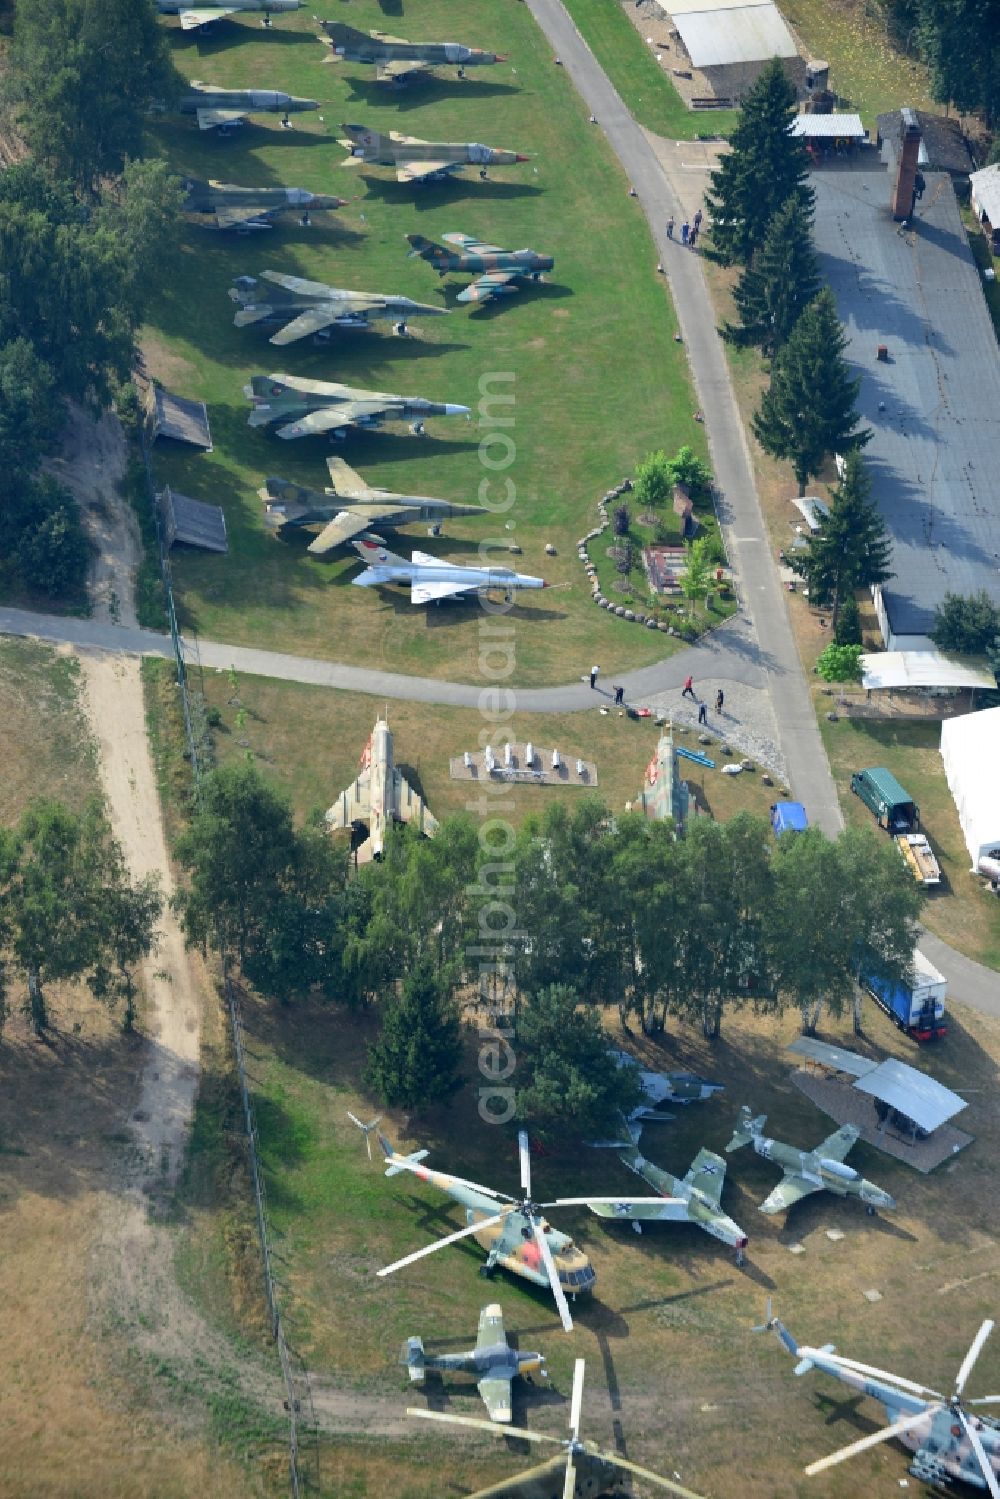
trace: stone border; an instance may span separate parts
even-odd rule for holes
[[[680,635],[673,626],[652,619],[645,612],[637,611],[612,601],[603,594],[597,579],[597,568],[591,560],[587,549],[590,542],[604,533],[609,526],[608,503],[633,490],[632,480],[626,477],[614,488],[606,492],[598,502],[599,523],[577,541],[577,551],[591,587],[593,601],[600,607],[620,618],[669,635]]]

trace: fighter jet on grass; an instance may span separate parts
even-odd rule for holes
[[[319,492],[276,477],[269,477],[259,494],[265,505],[265,521],[275,530],[322,525],[323,529],[307,549],[315,555],[324,555],[376,526],[380,531],[420,521],[439,522],[449,517],[485,513],[484,507],[456,504],[440,499],[396,493],[369,486],[340,456],[329,456],[327,461],[332,487]]]
[[[269,340],[274,345],[286,345],[309,335],[327,339],[331,329],[368,329],[371,319],[391,319],[396,335],[408,335],[407,317],[443,314],[447,309],[418,303],[404,296],[350,291],[267,270],[261,277],[272,285],[264,289],[255,277],[238,276],[228,294],[239,307],[234,319],[235,326],[242,327],[258,324],[279,327]]]
[[[251,115],[259,113],[282,113],[282,126],[290,128],[289,114],[319,109],[319,102],[272,90],[252,89],[243,90],[218,88],[196,80],[189,85],[190,92],[181,96],[175,107],[178,113],[195,115],[201,130],[218,129],[223,135],[245,122]]]
[[[462,79],[466,67],[507,62],[506,56],[452,42],[432,43],[415,43],[377,31],[367,33],[341,22],[319,21],[325,35],[321,38],[330,49],[326,63],[346,62],[376,65],[376,81],[398,83],[417,73],[446,65],[456,66],[458,77]]]
[[[470,409],[463,405],[430,402],[424,399],[356,388],[338,383],[309,380],[280,373],[253,376],[243,392],[253,405],[248,424],[255,427],[281,422],[276,434],[284,439],[327,433],[338,439],[344,438],[350,428],[377,427],[388,421],[408,421],[414,435],[424,435],[424,423],[427,417],[470,415]]]
[[[504,250],[462,233],[450,233],[443,236],[444,244],[438,244],[418,234],[405,236],[411,247],[410,258],[419,257],[430,263],[441,277],[452,271],[463,272],[487,272],[458,295],[457,300],[464,303],[487,302],[515,294],[521,287],[542,281],[542,272],[554,269],[554,257],[539,254],[530,248],[513,251]],[[458,246],[457,251],[446,249],[445,244]]]
[[[528,161],[528,157],[511,151],[475,143],[434,143],[392,132],[385,134],[361,125],[343,123],[344,137],[338,142],[352,153],[342,166],[353,166],[362,163],[395,166],[397,180],[404,183],[418,183],[442,179],[463,165],[472,164],[480,167],[480,177],[485,180],[489,166],[506,166]]]
[[[303,0],[225,0],[220,4],[213,0],[155,0],[158,14],[179,14],[182,29],[186,31],[196,29],[233,15],[248,13],[263,14],[261,23],[265,28],[271,25],[271,13],[280,13],[295,10],[301,7]]]
[[[777,1165],[783,1172],[783,1179],[759,1207],[760,1212],[771,1214],[783,1211],[815,1191],[828,1190],[841,1197],[856,1197],[864,1203],[869,1214],[874,1215],[876,1208],[895,1209],[896,1202],[889,1194],[845,1164],[845,1158],[860,1136],[857,1126],[846,1124],[829,1136],[810,1152],[766,1137],[763,1132],[766,1116],[753,1117],[748,1106],[743,1106],[736,1130],[726,1148],[727,1154],[752,1143],[757,1154]]]
[[[234,228],[239,232],[273,227],[271,221],[275,216],[288,212],[298,213],[300,224],[307,227],[311,224],[311,212],[338,209],[349,201],[333,195],[313,193],[301,188],[289,187],[256,188],[190,178],[182,183],[186,196],[182,208],[189,213],[212,216],[215,226],[221,230]]]
[[[427,1371],[470,1373],[477,1376],[477,1387],[493,1422],[510,1423],[512,1416],[512,1381],[518,1377],[530,1378],[535,1373],[546,1379],[543,1354],[536,1352],[523,1352],[510,1348],[505,1331],[500,1304],[491,1304],[481,1309],[476,1345],[473,1350],[448,1354],[428,1355],[419,1336],[409,1338],[402,1348],[399,1361],[408,1371],[411,1382],[423,1385]]]
[[[421,796],[414,790],[394,763],[393,736],[385,719],[378,719],[362,754],[358,775],[350,786],[344,789],[324,816],[330,831],[367,827],[367,836],[357,849],[355,856],[357,864],[364,864],[382,856],[388,824],[395,822],[412,824],[426,837],[434,837],[439,825]],[[349,1115],[364,1133],[370,1156],[370,1134],[378,1120],[368,1126]]]
[[[380,541],[360,540],[352,543],[367,566],[364,572],[352,580],[354,585],[365,587],[397,584],[410,585],[412,604],[436,603],[446,598],[467,598],[479,592],[501,591],[509,598],[516,590],[546,588],[544,579],[518,573],[506,568],[485,568],[457,565],[415,550],[409,562],[388,550]]]

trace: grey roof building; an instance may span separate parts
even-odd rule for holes
[[[914,109],[922,137],[918,164],[922,170],[944,171],[963,179],[973,170],[974,165],[959,122],[952,118]],[[877,143],[890,170],[895,169],[903,127],[902,110],[897,110],[877,115]]]
[[[811,177],[816,196],[815,238],[822,274],[833,290],[849,340],[847,356],[862,380],[858,408],[874,435],[864,451],[876,499],[892,536],[894,577],[875,596],[883,635],[889,649],[926,648],[935,609],[948,591],[965,595],[983,588],[1000,605],[1000,352],[948,175],[925,173],[925,190],[911,222],[895,223],[889,206],[895,180],[872,151],[850,161],[830,163]]]

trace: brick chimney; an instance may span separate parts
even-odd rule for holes
[[[915,111],[904,107],[901,111],[902,121],[902,130],[899,148],[897,172],[891,200],[892,217],[896,220],[904,220],[909,218],[913,209],[919,149],[921,142],[921,130]]]

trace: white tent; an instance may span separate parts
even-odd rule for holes
[[[941,752],[946,776],[958,813],[961,827],[975,869],[983,857],[1000,858],[1000,778],[997,768],[1000,763],[1000,706],[943,721],[941,736]]]

